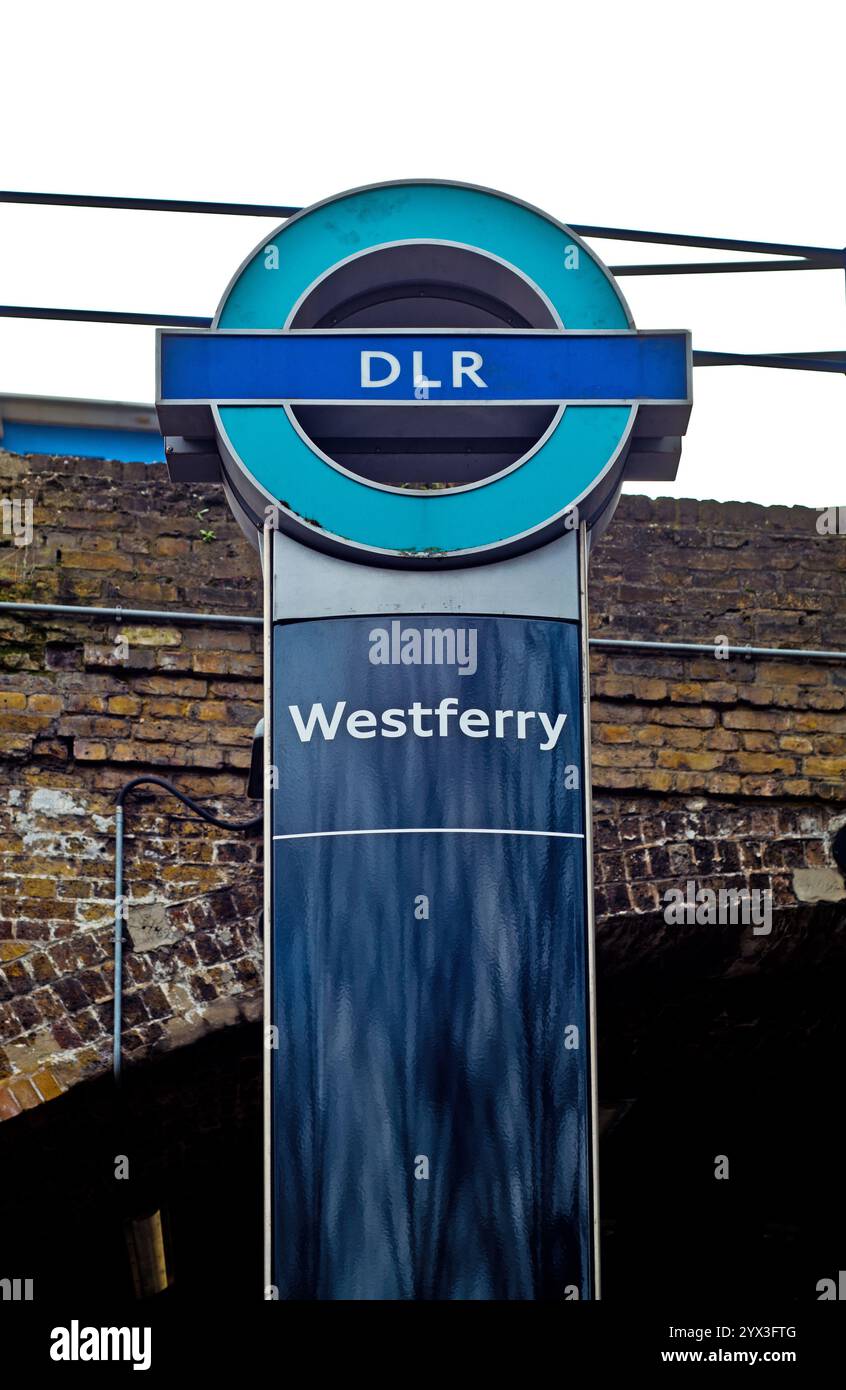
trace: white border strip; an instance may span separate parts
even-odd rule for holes
[[[273,784],[269,772],[272,760],[273,617],[274,574],[276,558],[276,535],[271,518],[267,518],[261,533],[261,554],[263,590],[263,708],[264,730],[263,746],[264,810],[263,845],[263,940],[262,961],[263,983],[262,1054],[263,1176],[263,1275],[264,1299],[269,1299],[274,1273],[273,1249],[274,1227],[273,1172],[273,1102],[272,1051],[268,1045],[273,1017],[273,930],[272,838]]]
[[[585,838],[584,834],[572,832],[562,832],[530,829],[421,827],[419,828],[384,828],[337,830],[317,832],[303,832],[273,835],[273,841],[301,840],[299,839],[371,835],[413,834],[478,834],[531,836],[547,838],[564,838],[581,840]]]
[[[591,716],[588,593],[588,569],[591,539],[587,527],[583,521],[579,529],[579,549],[578,568],[580,617],[579,626],[583,756],[583,812],[586,829],[585,850],[585,930],[587,953],[587,993],[586,1008],[589,1037],[589,1119],[591,1215],[591,1240],[593,1272],[593,1301],[601,1301],[601,1270],[599,1184],[598,1051],[596,985],[596,965],[595,876],[592,831]]]

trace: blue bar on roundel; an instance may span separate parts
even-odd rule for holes
[[[582,741],[578,625],[559,621],[443,616],[327,619],[274,626],[272,758],[279,774],[273,821],[272,1018],[279,1035],[272,1063],[272,1278],[284,1299],[558,1299],[591,1297],[590,1066]]]
[[[160,401],[355,401],[360,403],[449,401],[480,404],[488,401],[686,401],[689,397],[689,339],[686,333],[645,332],[585,333],[504,332],[499,334],[305,333],[161,332]]]

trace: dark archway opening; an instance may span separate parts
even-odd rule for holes
[[[600,1096],[605,1124],[600,1143],[604,1297],[610,1305],[787,1307],[817,1301],[816,1282],[838,1274],[846,1248],[846,1210],[842,1198],[842,1079],[846,1054],[846,924],[837,905],[776,914],[772,947],[758,969],[736,970],[737,938],[703,935],[655,951],[649,923],[643,917],[599,929]],[[124,1144],[133,1164],[132,1190],[120,1190],[120,1202],[161,1203],[169,1218],[175,1283],[158,1301],[252,1303],[262,1297],[261,1035],[259,1025],[241,1025],[126,1071],[127,1130],[117,1127],[111,1078],[100,1078],[0,1126],[2,1277],[33,1277],[39,1297],[62,1304],[71,1288],[91,1306],[133,1296],[113,1159]],[[730,1180],[714,1181],[714,1160],[721,1153],[729,1159]]]

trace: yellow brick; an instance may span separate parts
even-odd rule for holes
[[[11,1082],[9,1087],[23,1110],[33,1108],[41,1102],[41,1097],[35,1089],[28,1078],[24,1077]]]
[[[779,741],[780,747],[786,751],[800,753],[813,753],[813,744],[811,740],[805,737],[797,735],[782,735]]]
[[[823,714],[797,713],[793,720],[793,727],[804,732],[846,732],[846,718],[839,716],[834,716]]]
[[[808,757],[803,760],[803,772],[811,776],[830,777],[846,777],[846,757],[817,757]]]
[[[108,701],[108,710],[110,714],[120,715],[135,716],[140,712],[141,706],[141,702],[137,698],[125,695],[111,696]]]
[[[28,708],[33,711],[48,714],[57,714],[61,712],[63,707],[62,701],[57,695],[41,694],[35,694],[29,697]]]
[[[178,629],[170,627],[159,627],[143,626],[125,626],[121,628],[121,634],[131,646],[167,647],[180,646],[182,639],[182,634]]]
[[[782,757],[762,752],[737,752],[733,758],[734,766],[739,772],[754,773],[779,773],[790,776],[796,772],[797,766],[795,759],[787,757]]]
[[[604,768],[600,767],[595,770],[592,780],[594,788],[605,788],[619,790],[633,789],[642,785],[644,775],[641,771],[637,773],[614,768]]]
[[[104,761],[107,756],[107,749],[105,744],[85,739],[74,739],[74,757],[78,760]]]
[[[635,741],[638,743],[653,746],[662,746],[667,740],[666,738],[667,730],[663,727],[651,724],[647,724],[635,730]]]
[[[705,740],[705,747],[709,749],[716,749],[724,751],[733,751],[740,747],[740,741],[738,735],[724,728],[717,728],[709,731]]]
[[[665,737],[664,741],[670,748],[692,749],[701,747],[705,737],[703,729],[693,728],[679,727],[681,728],[669,728],[664,731]]]
[[[653,760],[653,756],[647,748],[639,747],[597,746],[592,749],[592,764],[597,767],[641,767],[650,765]]]
[[[679,749],[661,749],[658,755],[659,766],[667,768],[685,769],[695,771],[711,771],[720,767],[724,761],[724,754],[717,752],[694,751]]]
[[[639,783],[648,790],[662,792],[670,791],[673,786],[673,773],[656,769],[649,769],[642,772],[638,779]]]
[[[192,660],[192,669],[196,672],[210,674],[226,674],[230,669],[230,664],[225,655],[221,653],[207,652],[194,653]]]
[[[767,677],[768,681],[779,684],[806,685],[823,685],[827,683],[828,676],[826,670],[821,666],[816,666],[809,662],[783,663],[773,661],[767,664]]]
[[[6,1084],[0,1087],[0,1122],[14,1117],[20,1114],[21,1110],[20,1104],[11,1087]]]
[[[144,701],[145,717],[162,718],[187,718],[191,710],[191,702],[187,700],[156,698]]]
[[[27,752],[31,749],[33,741],[32,737],[2,733],[0,736],[0,750],[6,753],[19,752]]]
[[[741,787],[741,778],[736,775],[724,773],[718,773],[708,778],[707,788],[710,793],[716,795],[733,795],[739,792]]]
[[[175,556],[190,554],[190,544],[188,540],[180,538],[170,537],[159,537],[154,544],[154,552],[159,555],[166,556]]]
[[[677,683],[672,683],[669,690],[670,698],[673,702],[707,703],[705,687],[699,683]]]
[[[58,1097],[62,1092],[62,1088],[50,1071],[41,1071],[33,1075],[31,1079],[33,1084],[39,1093],[42,1099],[46,1101]]]
[[[15,960],[28,953],[31,948],[29,942],[5,941],[0,941],[0,961],[7,962]]]
[[[835,735],[826,735],[818,740],[817,745],[817,752],[822,754],[839,756],[846,755],[846,737]]]
[[[38,898],[46,898],[55,897],[56,892],[55,881],[50,878],[39,877],[41,878],[26,878],[21,881],[21,893],[23,897]]]
[[[658,701],[665,699],[667,695],[667,684],[665,680],[614,675],[597,677],[596,688],[598,694],[610,698],[619,698],[632,697],[645,700]]]
[[[748,731],[743,733],[743,743],[744,749],[754,752],[773,752],[777,750],[778,744],[777,738],[774,733],[763,731]]]
[[[133,568],[132,562],[126,557],[112,552],[102,553],[64,550],[62,558],[62,566],[73,569],[109,571],[116,570],[127,572]],[[75,589],[79,592],[79,587],[75,582]]]
[[[205,721],[224,721],[227,717],[227,705],[223,702],[207,700],[199,704],[197,708],[197,715],[200,720]]]

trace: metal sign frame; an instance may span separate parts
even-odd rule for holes
[[[190,453],[185,442],[214,436],[231,502],[248,529],[262,525],[267,506],[279,508],[279,525],[307,544],[329,553],[396,568],[433,568],[484,564],[540,545],[563,530],[575,508],[591,527],[598,523],[621,478],[630,451],[660,467],[663,476],[678,454],[691,407],[691,347],[688,333],[636,331],[627,304],[607,269],[573,231],[524,202],[468,184],[426,180],[352,190],[297,214],[262,241],[231,279],[209,331],[159,332],[157,374],[159,419],[173,455]],[[471,401],[473,410],[546,404],[556,411],[546,431],[518,457],[486,477],[432,494],[360,476],[317,445],[297,416],[297,408],[310,403],[362,406],[435,406],[459,403],[412,391],[401,399],[272,394],[248,399],[223,388],[214,399],[200,388],[193,396],[168,395],[161,353],[170,344],[205,341],[215,352],[231,338],[323,337],[342,340],[363,330],[309,325],[302,316],[320,294],[318,313],[339,274],[348,295],[353,273],[372,291],[385,255],[405,257],[460,254],[463,275],[473,265],[479,293],[492,286],[519,294],[522,315],[530,302],[539,316],[528,327],[451,330],[396,328],[378,330],[378,338],[438,337],[504,339],[525,337],[538,348],[551,338],[634,339],[643,343],[676,338],[684,360],[684,386],[672,395],[570,395],[565,388],[528,400],[520,394]],[[465,493],[476,490],[472,509]],[[571,252],[576,262],[561,268]]]
[[[515,557],[462,573],[457,588],[441,588],[418,610],[414,604],[432,585],[432,575],[393,572],[387,585],[377,570],[310,551],[276,528],[272,515],[266,521],[261,540],[264,605],[265,730],[274,726],[273,650],[275,626],[316,618],[368,616],[375,621],[396,615],[439,614],[445,623],[481,616],[527,618],[526,595],[533,592],[547,596],[536,606],[550,618],[574,625],[578,632],[578,693],[580,702],[582,771],[579,795],[583,829],[585,973],[586,1069],[588,1092],[590,1267],[586,1278],[590,1299],[599,1300],[601,1289],[599,1215],[595,927],[593,889],[587,569],[592,538],[586,524],[528,556]],[[280,888],[274,880],[274,785],[273,742],[269,736],[264,741],[265,868],[264,879],[264,1024],[265,1040],[263,1076],[264,1146],[263,1162],[265,1202],[263,1280],[266,1298],[276,1299],[280,1294],[274,1282],[275,1252],[273,1135],[275,1097],[272,1077],[274,1046],[278,1046],[272,992],[274,973],[274,924],[280,909]],[[457,597],[466,578],[484,578],[488,586]],[[531,578],[514,582],[514,572],[531,562]]]
[[[485,881],[503,889],[502,946],[520,922],[511,988],[538,989],[540,1033],[509,998],[495,1045],[509,1069],[529,1046],[549,1070],[521,1075],[508,1134],[520,1133],[521,1106],[538,1104],[541,1146],[559,1185],[547,1193],[555,1228],[499,1215],[516,1252],[543,1245],[555,1270],[577,1270],[577,1297],[599,1297],[596,1014],[591,822],[587,575],[589,549],[613,514],[631,453],[638,476],[668,476],[677,462],[691,407],[691,343],[687,332],[636,330],[625,300],[606,267],[573,231],[527,203],[471,185],[424,179],[352,190],[298,213],[260,243],[232,278],[209,330],[160,330],[157,339],[157,406],[170,457],[218,457],[226,496],[244,531],[259,538],[264,582],[265,749],[264,1022],[265,1296],[395,1296],[332,1291],[347,1279],[305,1295],[291,1293],[302,1277],[287,1266],[279,1293],[274,1242],[288,1192],[277,1184],[274,1143],[301,1168],[300,1149],[291,1147],[291,1099],[277,1124],[277,1049],[285,1046],[287,1094],[296,1084],[303,1113],[328,1136],[353,1133],[312,1091],[307,1053],[314,1022],[291,1031],[302,1010],[276,955],[302,962],[300,986],[319,977],[331,1001],[344,977],[353,993],[360,988],[357,970],[338,964],[336,905],[313,896],[327,862],[348,873],[348,850],[327,859],[276,841],[342,845],[348,836],[436,836],[428,844],[446,846],[455,835],[510,836],[511,879],[496,867]],[[305,766],[293,735],[283,758],[282,689],[314,704],[313,671],[328,688],[373,693],[352,646],[364,619],[404,616],[410,624],[441,614],[440,631],[467,615],[490,633],[490,667],[475,690],[480,705],[490,679],[516,707],[535,678],[558,702],[536,717],[546,726],[579,712],[578,801],[561,800],[559,762],[538,765],[524,743],[486,745],[485,763],[466,759],[476,734],[438,754],[412,738],[395,765],[347,725],[348,744],[314,764],[340,790],[345,768],[368,768],[383,819],[353,814],[335,827],[332,791],[307,803],[307,823],[285,819],[295,798],[276,800],[276,763]],[[500,439],[500,418],[520,421],[492,469],[474,464],[462,480],[435,491],[349,461],[396,434],[395,451],[438,455]],[[354,841],[386,892],[385,861],[399,870],[389,892],[397,893],[403,864],[484,877],[487,851],[421,850],[421,858],[379,860],[378,841]],[[382,793],[395,769],[433,788],[429,819],[407,820]],[[459,878],[445,920],[445,970],[454,969],[457,921],[469,926],[460,951],[480,951]],[[423,672],[379,687],[403,700],[427,691],[458,712],[459,699]],[[417,1060],[418,1034],[396,1033],[395,1002],[384,992],[379,1036]],[[558,1038],[569,1008],[588,1034],[568,1071]],[[368,1169],[369,1211],[388,1178],[384,1146]],[[469,1255],[457,1286],[489,1287],[484,1258]],[[550,1296],[550,1269],[533,1284],[519,1255],[521,1297]],[[308,1249],[310,1206],[304,1195],[286,1214]],[[531,675],[515,645],[513,620],[522,620],[520,642],[537,641],[538,664]],[[373,1076],[344,1061],[367,1109]],[[426,379],[426,347],[450,357],[449,389],[441,365]],[[337,956],[318,971],[308,962],[325,938]],[[481,997],[492,987],[481,956],[470,975]],[[480,396],[485,343],[492,364],[492,399]],[[466,1171],[458,1164],[455,1202],[466,1201]],[[524,1165],[511,1180],[536,1199]],[[382,1256],[373,1244],[372,1288],[379,1287]],[[334,1168],[342,1191],[349,1178],[345,1155]],[[389,372],[374,380],[368,365],[381,357]],[[402,958],[400,974],[415,977],[414,955]],[[562,1115],[574,1126],[563,1158]],[[583,840],[570,859],[552,847]],[[549,973],[534,976],[546,942]],[[451,801],[443,777],[463,791]],[[498,1192],[504,1176],[498,1169],[488,1187]],[[535,869],[549,887],[535,894]],[[589,342],[580,360],[569,350]],[[491,721],[480,707],[465,712]]]

